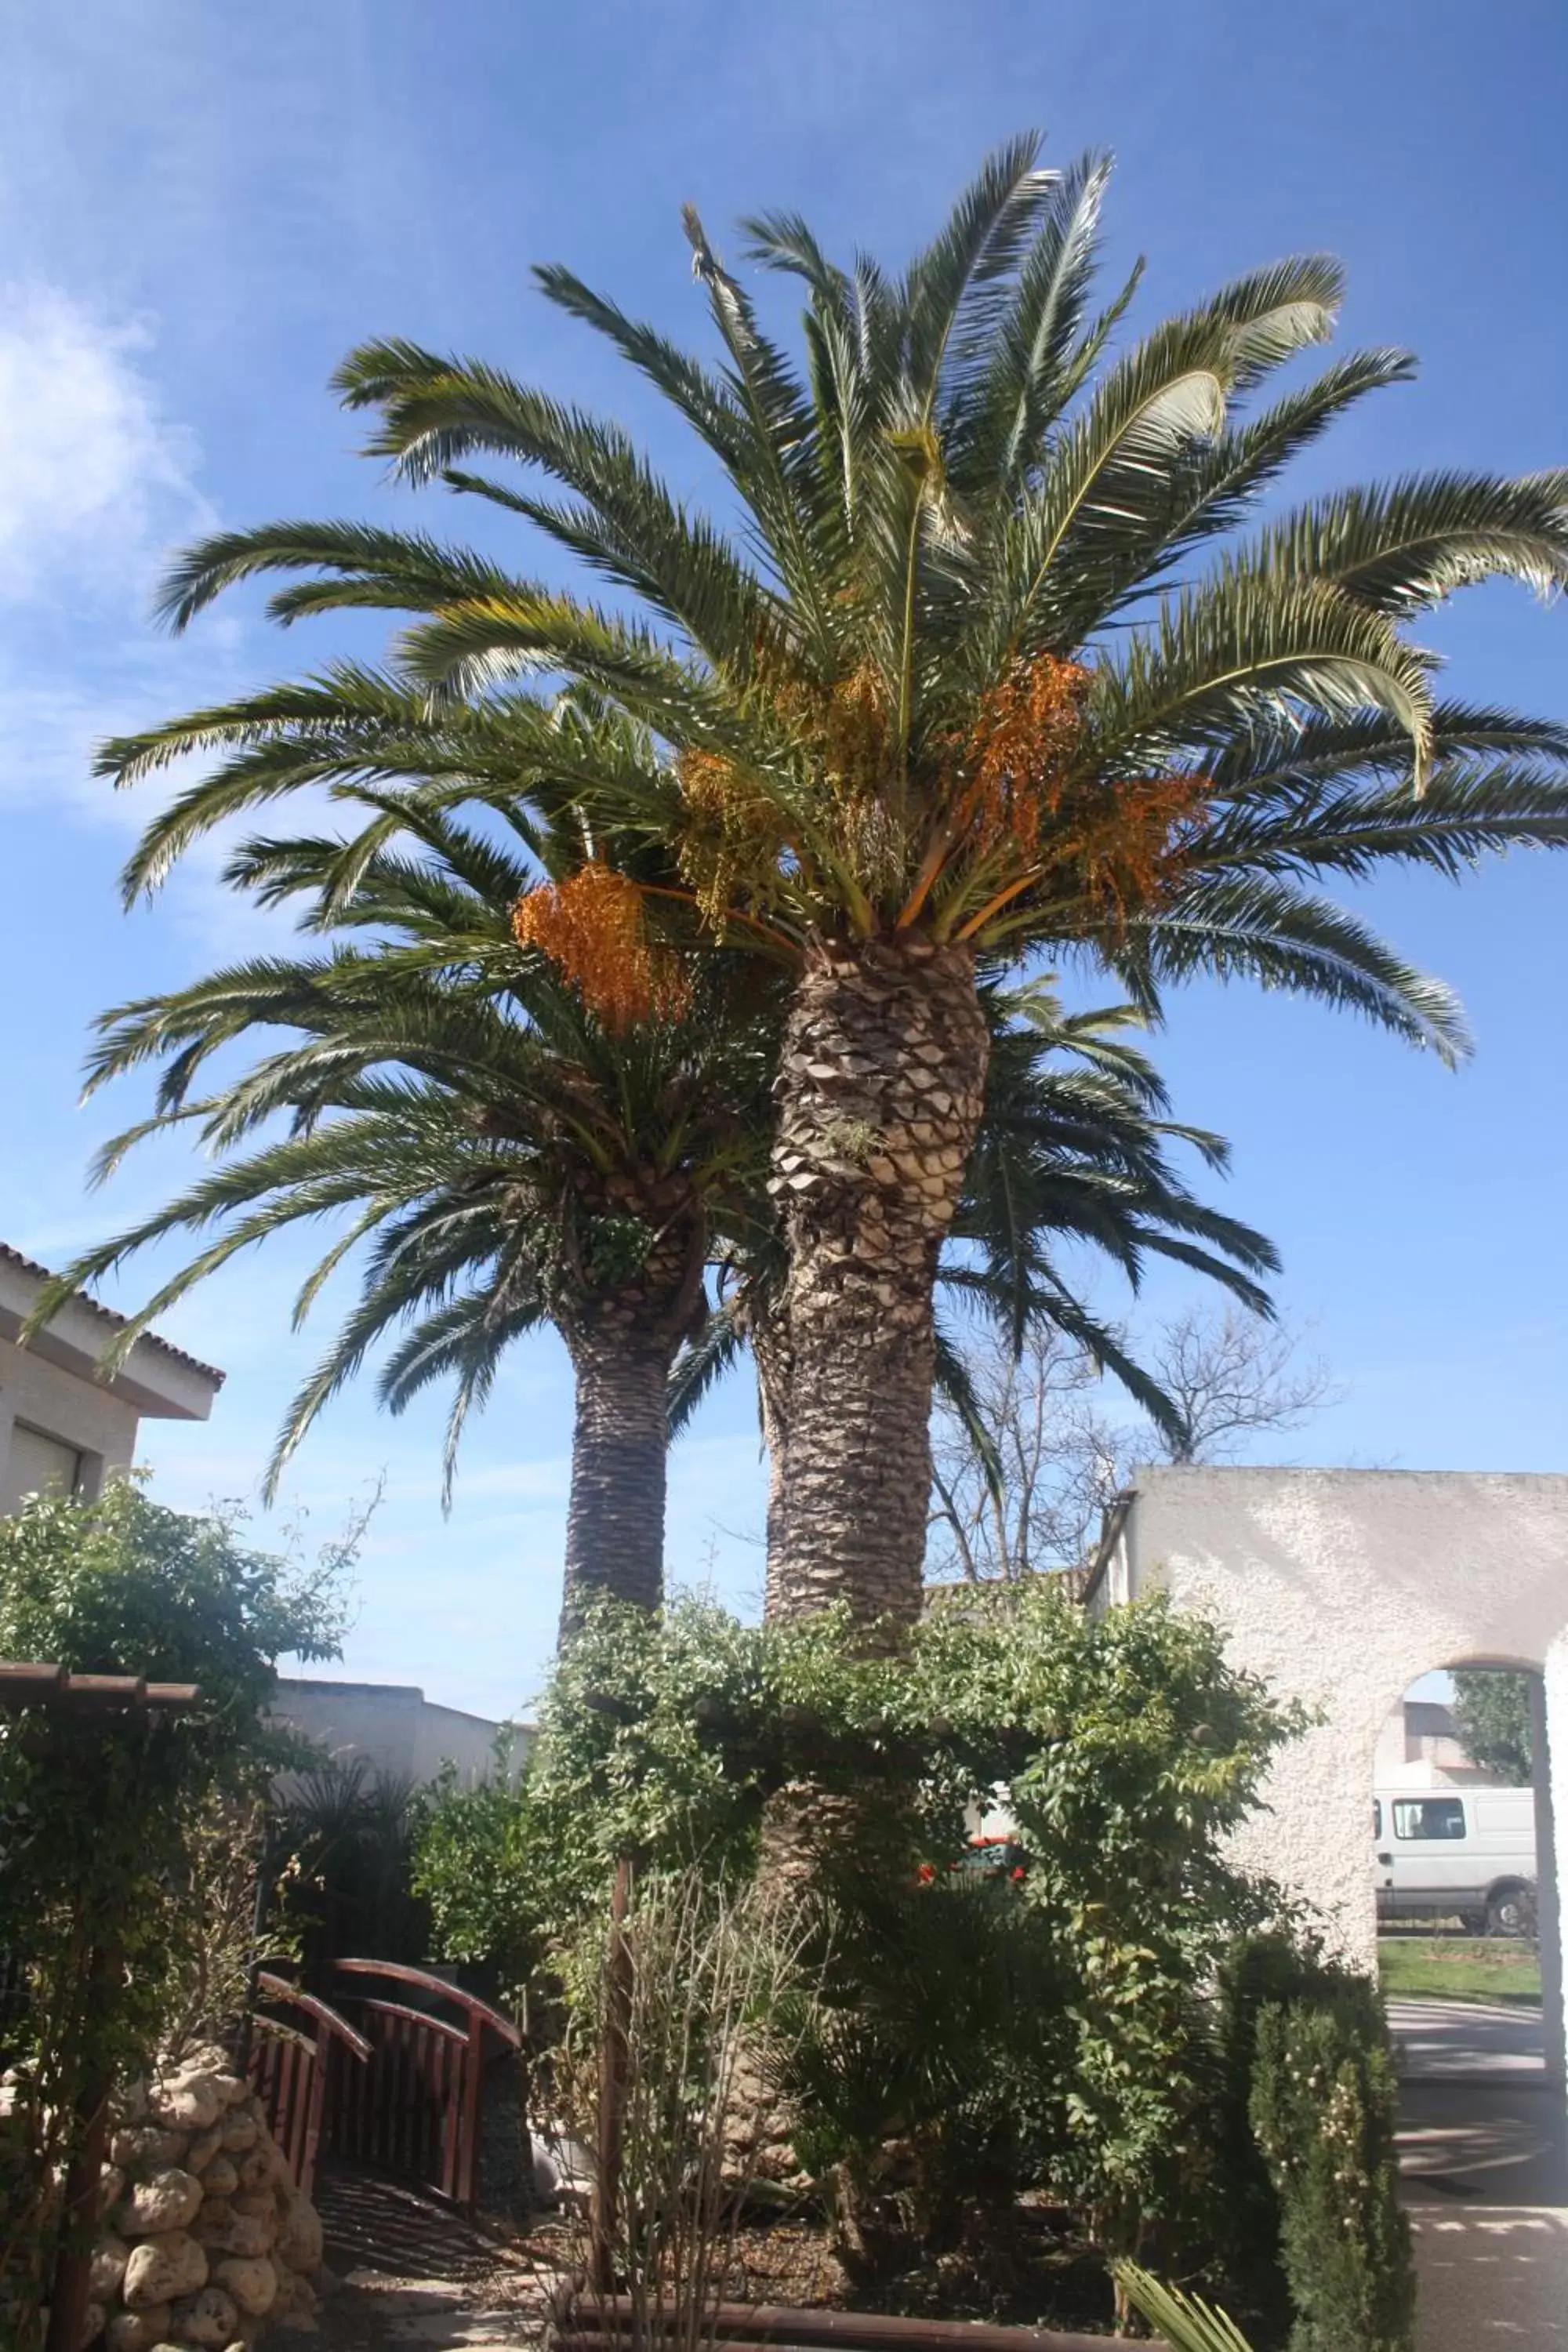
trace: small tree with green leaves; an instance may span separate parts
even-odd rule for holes
[[[1528,1786],[1533,1778],[1533,1753],[1531,1742],[1530,1675],[1501,1669],[1460,1669],[1454,1674],[1456,1726],[1462,1742],[1474,1762],[1515,1786]]]
[[[198,1685],[203,1704],[192,1713],[88,1717],[36,1707],[0,1718],[0,1949],[22,1962],[26,2000],[6,2055],[12,2070],[9,2112],[0,2121],[0,2306],[16,2345],[30,2346],[59,2232],[85,2219],[65,2212],[57,2182],[88,2137],[108,2084],[146,2067],[172,2031],[194,2018],[210,2025],[213,1997],[203,1904],[215,1804],[255,1800],[270,1761],[259,1723],[280,1654],[319,1658],[337,1654],[341,1549],[308,1569],[249,1549],[224,1517],[187,1517],[152,1503],[132,1483],[113,1483],[96,1502],[38,1496],[0,1526],[0,1656]]]

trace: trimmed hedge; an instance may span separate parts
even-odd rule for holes
[[[1415,2311],[1415,2282],[1407,2222],[1398,2202],[1395,2145],[1396,2086],[1379,1993],[1370,1981],[1335,1972],[1338,1981],[1316,1998],[1268,2004],[1258,2013],[1250,2113],[1254,2134],[1269,2170],[1279,2205],[1280,2253],[1294,2316],[1289,2352],[1411,2352]]]

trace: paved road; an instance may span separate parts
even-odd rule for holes
[[[1543,2032],[1541,2008],[1498,2004],[1485,2005],[1436,2000],[1393,2000],[1388,2005],[1389,2021],[1397,2047],[1402,2078],[1407,2081],[1541,2076],[1544,2063]]]
[[[1555,2208],[1568,2206],[1568,2116],[1562,2089],[1547,2083],[1540,2010],[1426,2001],[1390,2003],[1389,2013],[1402,2078],[1400,2153],[1408,2203],[1444,2201]]]
[[[1546,2079],[1541,2010],[1429,2001],[1395,2001],[1388,2009],[1401,2071],[1400,2161],[1414,2233],[1419,2287],[1417,2337],[1418,2352],[1484,2352],[1487,2346],[1568,2349],[1568,2116],[1563,2090]]]
[[[1445,2211],[1431,2204],[1411,2210],[1418,2288],[1416,2352],[1568,2352],[1568,2210],[1487,2205],[1459,2205]]]

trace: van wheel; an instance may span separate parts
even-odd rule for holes
[[[1486,1917],[1488,1932],[1494,1936],[1519,1937],[1531,1932],[1532,1925],[1532,1906],[1528,1888],[1516,1885],[1500,1887],[1489,1897]]]

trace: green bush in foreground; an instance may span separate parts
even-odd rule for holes
[[[829,1789],[880,1780],[906,1793],[911,1810],[909,1867],[891,1874],[852,1849],[835,1858],[825,1989],[795,2083],[799,2144],[826,2176],[868,2260],[891,2261],[948,2241],[985,2203],[1004,2210],[1021,2189],[1047,2186],[1109,2251],[1133,2251],[1152,2225],[1187,2244],[1213,2183],[1209,1987],[1233,1939],[1275,1916],[1275,1897],[1228,1862],[1226,1837],[1254,1802],[1268,1758],[1295,1725],[1258,1682],[1230,1668],[1215,1628],[1152,1602],[1092,1619],[1048,1591],[1029,1587],[965,1594],[931,1608],[897,1663],[856,1655],[834,1614],[794,1626],[746,1627],[707,1601],[679,1601],[653,1618],[607,1605],[594,1613],[551,1683],[521,1787],[447,1788],[424,1822],[415,1868],[447,1958],[489,1968],[503,1990],[561,1969],[602,1919],[617,1857],[668,1869],[695,1861],[729,1882],[752,1869],[769,1794],[802,1779]],[[1023,1875],[972,1888],[954,1878],[966,1805],[992,1805],[1004,1788],[1027,1858]]]
[[[0,2122],[0,2343],[30,2346],[61,2220],[55,2185],[76,2148],[81,2107],[105,2084],[141,2069],[174,2035],[227,2021],[245,1978],[229,1937],[214,1913],[226,1910],[248,1941],[249,1896],[235,1899],[231,1824],[247,1819],[266,1781],[269,1755],[258,1725],[279,1654],[336,1654],[338,1551],[312,1571],[245,1547],[222,1517],[187,1517],[150,1502],[134,1485],[116,1481],[92,1502],[39,1496],[0,1524],[0,1657],[199,1685],[203,1705],[191,1715],[89,1715],[37,1706],[0,1718],[0,1950],[21,1962],[25,1999],[0,2059],[12,2072],[7,2114]]]
[[[1289,2352],[1408,2352],[1413,2340],[1415,2284],[1407,2223],[1398,2203],[1394,2144],[1396,2087],[1379,1996],[1373,1984],[1346,1976],[1330,2000],[1268,2005],[1258,2014],[1251,2113],[1258,2142],[1268,2164],[1279,2200],[1281,2255],[1295,2317]]]

